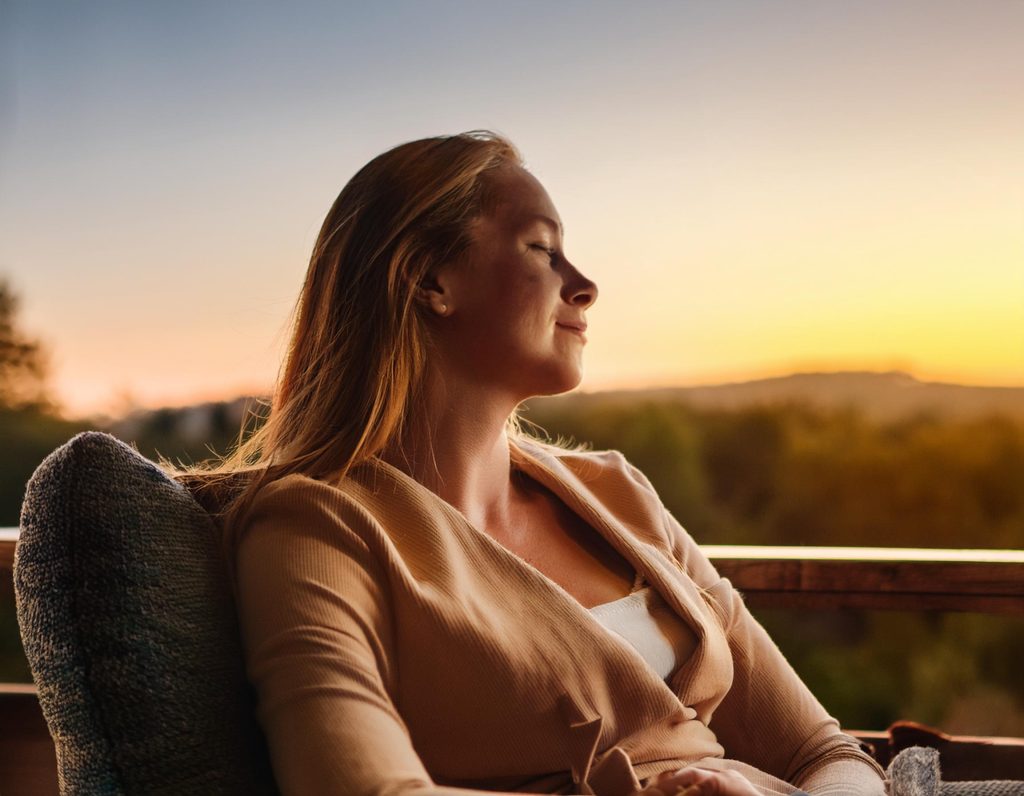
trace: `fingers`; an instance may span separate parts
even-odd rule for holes
[[[642,792],[645,796],[761,796],[746,778],[734,771],[712,771],[689,767],[675,771],[662,772],[655,780],[655,784]]]
[[[699,785],[686,786],[682,785],[674,786],[670,786],[666,784],[658,784],[647,788],[639,792],[636,796],[701,796],[701,791]]]
[[[687,796],[697,796],[703,793],[702,786],[709,785],[715,772],[689,767],[675,771],[663,772],[656,781],[658,787],[666,793],[675,796],[676,789],[694,789],[692,794]],[[709,789],[707,794],[718,793]]]

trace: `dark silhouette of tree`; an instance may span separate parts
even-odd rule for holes
[[[40,342],[27,336],[18,327],[18,317],[19,299],[11,287],[7,278],[0,275],[0,409],[53,409],[46,387],[47,365],[45,353]]]

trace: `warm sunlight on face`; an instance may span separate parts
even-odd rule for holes
[[[563,393],[579,385],[583,370],[583,350],[586,343],[586,312],[597,298],[597,287],[570,262],[564,251],[560,217],[545,189],[529,172],[517,167],[501,169],[492,177],[497,200],[494,210],[473,223],[471,246],[462,259],[441,268],[436,279],[446,293],[451,313],[440,321],[436,332],[443,362],[458,378],[509,393],[514,404],[530,396]]]

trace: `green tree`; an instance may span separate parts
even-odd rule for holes
[[[53,408],[46,389],[47,364],[44,350],[40,342],[26,335],[18,326],[19,299],[11,287],[7,278],[0,276],[0,408],[7,409]]]
[[[0,527],[17,526],[26,482],[40,461],[56,447],[82,428],[83,424],[59,418],[56,405],[48,393],[46,353],[41,343],[24,332],[20,326],[18,314],[19,300],[6,277],[0,275],[0,449],[3,453],[0,457]]]

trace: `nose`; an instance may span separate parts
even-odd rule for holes
[[[598,294],[597,284],[585,276],[570,264],[568,270],[569,274],[564,284],[562,292],[563,299],[573,305],[585,309],[592,305],[596,301]]]

